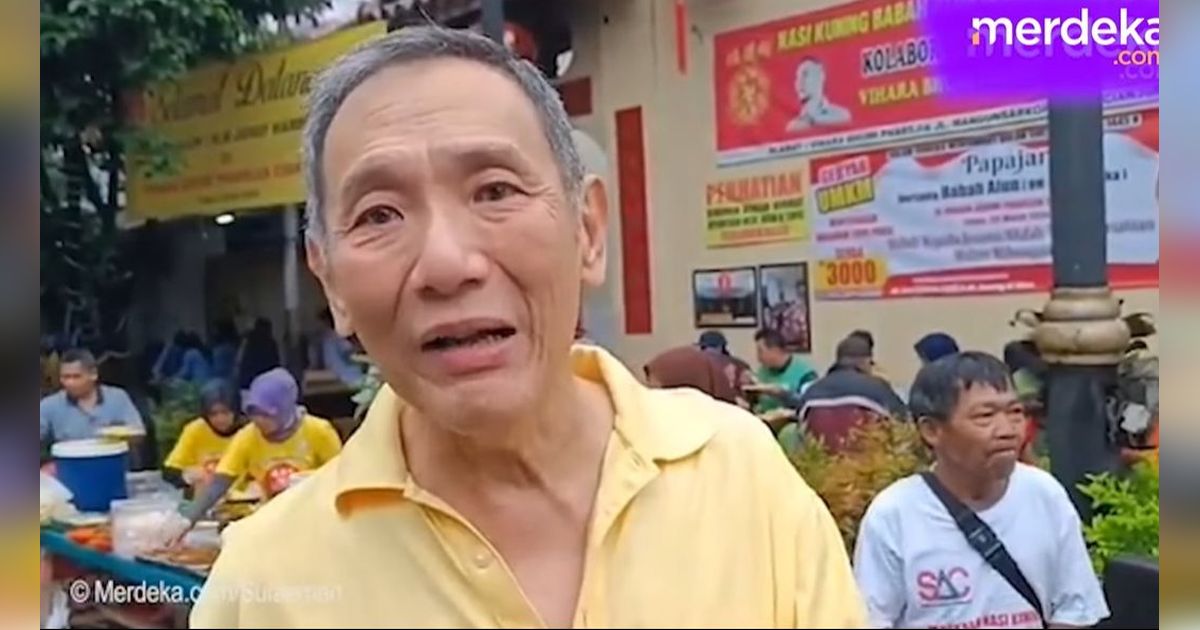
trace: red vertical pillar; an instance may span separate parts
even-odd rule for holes
[[[620,203],[624,309],[626,334],[648,334],[652,332],[651,291],[644,138],[642,110],[639,106],[621,110],[615,113],[618,181]]]

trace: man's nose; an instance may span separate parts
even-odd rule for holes
[[[412,272],[412,278],[418,291],[430,297],[444,297],[454,295],[466,288],[482,284],[488,272],[489,264],[467,219],[456,217],[450,212],[443,212],[435,209],[428,225],[421,251]]]
[[[1002,417],[1000,421],[995,424],[995,428],[994,437],[1002,440],[1019,440],[1022,436],[1021,430],[1024,425],[1024,416],[1020,414],[1005,413]]]

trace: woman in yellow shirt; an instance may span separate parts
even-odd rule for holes
[[[270,498],[288,488],[292,475],[315,470],[338,454],[341,443],[336,431],[328,421],[305,414],[298,404],[299,387],[292,375],[282,368],[276,368],[260,375],[253,380],[243,400],[242,410],[252,422],[237,432],[217,465],[211,482],[184,514],[193,524],[223,497],[235,480],[245,476],[260,486],[264,497]]]
[[[217,465],[239,428],[237,393],[231,384],[223,380],[214,380],[206,384],[200,394],[201,416],[185,425],[175,445],[164,462],[164,478],[178,486],[198,487],[208,482],[216,471]]]

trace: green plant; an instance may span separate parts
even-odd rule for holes
[[[361,420],[378,392],[383,383],[379,370],[373,363],[369,363],[367,371],[359,390],[353,395],[351,399],[356,405],[354,416],[355,420]]]
[[[1114,557],[1130,554],[1159,558],[1159,479],[1157,469],[1149,464],[1138,464],[1127,476],[1117,476],[1108,473],[1090,476],[1088,481],[1080,485],[1080,490],[1093,501],[1094,517],[1083,529],[1094,567],[1100,575]]]
[[[152,410],[151,416],[155,429],[155,437],[159,453],[164,456],[173,448],[179,437],[184,425],[200,415],[200,387],[180,380],[164,386],[162,402]]]
[[[793,464],[800,474],[825,502],[838,526],[848,549],[852,550],[861,520],[872,499],[885,488],[896,481],[927,468],[931,460],[929,452],[920,439],[917,429],[912,423],[886,420],[865,425],[851,433],[850,446],[838,453],[830,453],[818,438],[807,435],[801,448],[791,456]]]

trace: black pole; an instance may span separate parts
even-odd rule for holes
[[[1128,334],[1119,318],[1120,308],[1108,287],[1102,105],[1098,97],[1093,104],[1051,104],[1049,116],[1049,165],[1054,293],[1044,312],[1045,321],[1035,335],[1050,365],[1046,383],[1046,418],[1052,473],[1064,485],[1083,520],[1090,520],[1091,504],[1077,488],[1091,474],[1117,470],[1119,457],[1106,409],[1106,398],[1117,377],[1115,367]]]
[[[1055,287],[1102,287],[1107,285],[1107,258],[1105,192],[1102,125],[1103,121],[1102,107],[1098,99],[1094,104],[1051,105],[1049,113],[1049,162],[1053,271]]]
[[[504,12],[504,0],[481,0],[481,24],[484,35],[497,43],[504,44],[505,21]]]

